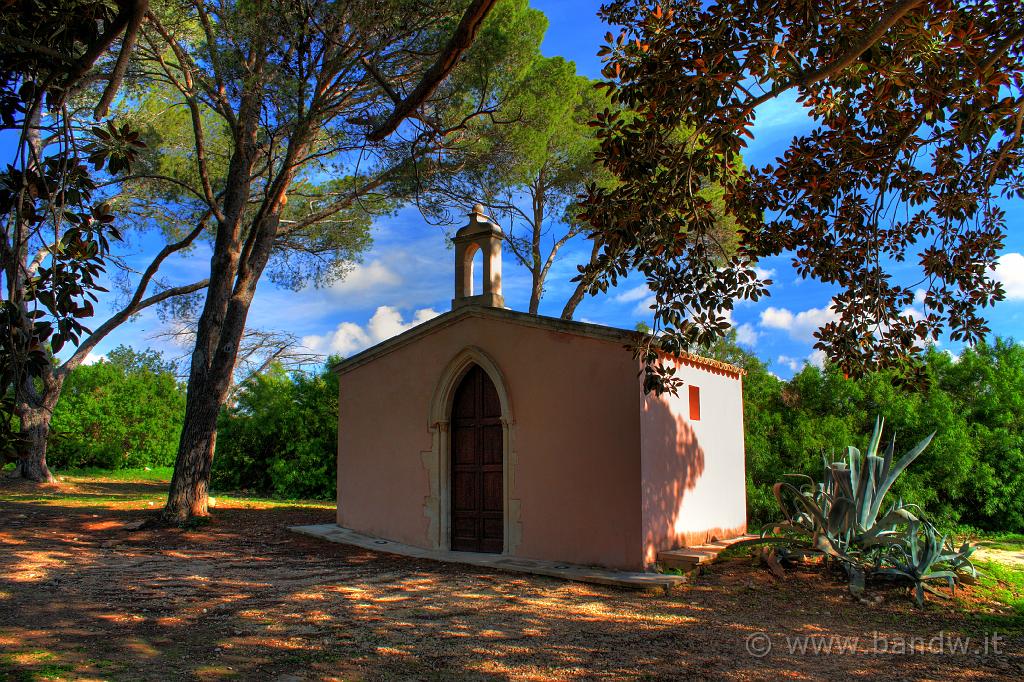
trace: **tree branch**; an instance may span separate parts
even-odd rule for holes
[[[210,215],[208,212],[190,233],[177,242],[164,246],[144,272],[132,298],[126,306],[101,325],[78,347],[73,355],[61,365],[57,372],[67,374],[80,364],[91,350],[111,331],[133,315],[146,308],[172,297],[194,292],[206,287],[209,280],[204,280],[191,284],[165,290],[143,300],[147,288],[164,260],[171,255],[189,246],[206,227]]]
[[[907,14],[921,4],[924,0],[903,0],[886,11],[875,25],[860,34],[858,38],[848,48],[832,61],[817,69],[800,75],[799,77],[782,84],[777,85],[767,92],[751,101],[745,107],[748,114],[762,104],[795,87],[806,87],[840,72],[852,65],[859,57],[880,39]]]
[[[149,5],[149,0],[133,0],[131,3],[132,7],[126,10],[129,14],[120,51],[107,84],[94,111],[94,117],[97,121],[107,115],[111,103],[125,75],[133,48],[137,39],[138,33],[148,11]]]
[[[209,283],[209,278],[189,284],[164,290],[131,306],[124,308],[101,325],[76,349],[75,353],[55,371],[60,374],[65,375],[79,366],[100,341],[118,326],[124,322],[133,315],[145,309],[170,298],[196,292],[206,288]]]
[[[424,103],[455,67],[463,54],[472,44],[479,28],[491,9],[497,4],[497,0],[474,0],[465,12],[453,35],[435,62],[430,66],[413,92],[400,103],[386,120],[366,135],[369,142],[379,142],[396,130],[403,120]]]
[[[150,13],[150,21],[177,57],[182,75],[185,79],[185,88],[178,87],[189,109],[195,141],[197,168],[206,202],[217,220],[223,222],[224,218],[213,191],[206,156],[205,136],[199,104],[196,95],[194,82],[192,74],[186,65],[188,58],[178,43],[162,25],[156,17]],[[161,65],[167,69],[160,58]],[[168,76],[172,78],[168,69]]]

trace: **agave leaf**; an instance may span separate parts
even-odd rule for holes
[[[814,538],[813,548],[818,551],[826,555],[844,562],[849,562],[849,557],[844,553],[839,551],[829,537],[824,533],[817,533]]]
[[[877,416],[876,421],[870,441],[868,451],[869,456],[877,453],[878,448],[884,427],[884,420],[881,416]]]
[[[898,577],[907,579],[912,581],[917,579],[913,575],[901,569],[890,567],[888,568],[884,568],[878,569],[875,573],[879,575],[885,575]]]
[[[919,518],[906,509],[897,507],[890,510],[882,518],[875,522],[871,529],[864,533],[864,538],[871,538],[886,532],[891,532],[900,524],[912,522],[919,522]]]
[[[797,505],[803,508],[805,514],[808,515],[816,528],[826,528],[827,524],[821,509],[815,501],[808,496],[801,493],[797,488],[786,482],[779,482],[772,487],[777,501],[784,514],[792,520],[797,517],[796,510]],[[793,497],[793,504],[792,511],[785,503],[782,496],[783,491],[789,492]]]
[[[930,443],[936,432],[932,432],[901,458],[886,475],[878,488],[877,498],[873,502],[871,515],[876,517],[883,498],[898,476],[913,460],[917,458]]]
[[[894,434],[883,456],[883,472],[887,475],[891,467],[895,449],[895,434]]]
[[[910,552],[910,560],[913,566],[915,567],[919,565],[919,560],[920,546],[917,540],[917,536],[918,524],[915,522],[910,522],[908,525],[907,535]]]
[[[860,538],[859,541],[867,548],[887,548],[893,546],[898,546],[904,541],[898,534],[893,531],[886,531],[878,535],[867,539]]]
[[[878,484],[883,478],[884,460],[878,456],[872,455],[868,457],[869,477],[869,481],[866,487],[864,499],[861,502],[859,522],[862,528],[868,528],[875,524],[875,518],[871,512],[874,506],[874,502],[878,496]]]

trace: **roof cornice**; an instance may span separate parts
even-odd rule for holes
[[[446,328],[469,317],[504,320],[523,326],[633,346],[648,336],[644,333],[618,328],[545,316],[541,316],[502,308],[476,305],[464,305],[440,315],[333,365],[332,370],[339,374],[352,370],[409,344],[421,337]],[[688,365],[738,378],[745,374],[745,370],[728,363],[685,352],[674,354],[659,352],[659,355]]]

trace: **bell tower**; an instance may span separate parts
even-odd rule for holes
[[[468,215],[469,223],[458,230],[453,240],[455,251],[455,293],[452,302],[452,309],[465,305],[479,305],[504,308],[501,284],[501,248],[503,233],[500,227],[483,214],[484,209],[481,204],[476,204]],[[474,273],[473,262],[477,250],[482,251],[483,276],[483,292],[473,292]]]

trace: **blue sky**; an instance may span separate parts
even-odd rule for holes
[[[453,288],[453,252],[447,247],[442,229],[428,225],[412,207],[374,224],[374,246],[346,279],[330,287],[296,292],[277,288],[264,277],[248,317],[250,326],[292,332],[317,352],[350,354],[449,309]],[[814,355],[812,333],[829,315],[830,289],[816,282],[799,280],[785,256],[760,263],[774,280],[770,297],[757,303],[740,303],[732,315],[742,342],[769,363],[774,372],[786,378]],[[551,23],[542,48],[546,56],[560,55],[575,61],[579,72],[597,79],[601,65],[595,54],[607,29],[596,17],[599,0],[533,0],[532,5],[546,13]],[[1008,291],[1008,299],[989,314],[994,333],[1024,340],[1024,233],[1024,202],[1008,203],[1009,235],[999,274]],[[809,128],[808,119],[792,100],[772,102],[759,109],[755,137],[744,156],[749,166],[774,160],[793,136]],[[638,277],[603,296],[586,299],[577,310],[577,319],[631,328],[639,321],[650,321],[647,290]],[[166,325],[150,310],[108,336],[96,350],[96,357],[121,343],[139,347],[155,347],[177,357],[187,352],[156,336]],[[575,273],[575,265],[589,256],[589,245],[584,241],[567,246],[551,273],[540,313],[558,316],[573,287],[569,281]],[[529,298],[529,275],[506,254],[504,280],[506,303],[512,309],[526,310]],[[190,274],[201,278],[208,271],[209,251],[204,246],[185,258],[169,263],[168,274],[171,281],[182,281]],[[155,238],[143,237],[134,247],[138,264],[158,247]],[[959,349],[945,341],[942,346],[955,352]]]

